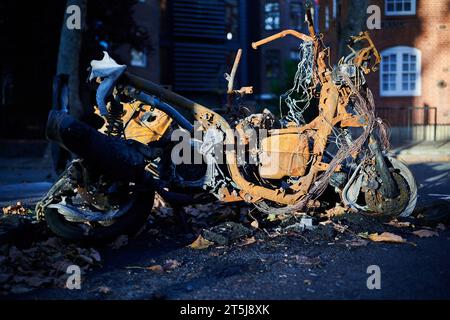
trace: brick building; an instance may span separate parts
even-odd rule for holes
[[[450,0],[433,1],[429,0],[370,0],[368,5],[377,5],[381,10],[381,29],[369,31],[383,59],[380,71],[368,77],[368,82],[373,91],[378,112],[391,126],[394,139],[401,140],[411,140],[432,139],[443,140],[450,139]],[[326,42],[332,47],[337,48],[337,25],[340,19],[347,16],[348,1],[320,0],[320,29],[325,35]]]

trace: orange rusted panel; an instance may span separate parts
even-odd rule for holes
[[[306,167],[310,156],[309,152],[307,135],[302,134],[284,134],[267,137],[261,141],[261,148],[259,172],[260,176],[267,179],[280,179],[287,176],[299,177],[304,175],[306,171]]]

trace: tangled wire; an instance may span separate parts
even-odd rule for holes
[[[292,88],[280,96],[280,111],[283,102],[288,106],[288,112],[286,116],[286,120],[294,122],[298,125],[302,125],[306,123],[303,115],[310,105],[312,98],[311,88],[313,84],[314,52],[314,43],[310,41],[308,42],[303,42],[299,48],[299,55],[300,61],[298,65],[294,80],[294,84]]]

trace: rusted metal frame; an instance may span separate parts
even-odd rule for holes
[[[378,67],[381,62],[382,58],[372,40],[369,33],[366,31],[361,33],[357,36],[351,37],[353,43],[359,42],[364,40],[368,42],[369,46],[360,50],[354,60],[356,66],[361,68],[366,75],[372,71],[374,72],[378,70]],[[368,61],[372,53],[375,58],[375,60],[371,68],[367,68],[362,64],[366,61]],[[351,47],[349,48],[356,53]]]
[[[273,190],[247,181],[242,175],[238,167],[235,147],[225,151],[229,172],[233,181],[241,191],[240,195],[246,202],[254,202],[263,198],[268,200],[287,205],[292,205],[298,202],[301,198],[305,196],[316,176],[323,168],[321,162],[328,138],[332,131],[331,123],[336,113],[338,101],[338,90],[331,81],[329,73],[327,72],[327,81],[323,85],[321,95],[321,100],[319,108],[321,115],[314,124],[318,128],[313,150],[316,158],[313,166],[301,185],[298,192],[294,194],[286,194],[283,190],[279,189]],[[205,128],[212,126],[219,126],[225,133],[225,141],[226,145],[235,146],[235,136],[228,122],[220,115],[208,108],[170,91],[154,83],[129,74],[126,74],[130,84],[141,90],[143,90],[190,112],[195,120],[200,121]],[[318,67],[325,69],[327,65],[323,64]]]
[[[234,82],[236,74],[238,69],[242,54],[242,49],[239,49],[237,52],[232,69],[228,79],[228,83],[227,92],[229,94],[233,94],[234,92]]]
[[[309,36],[294,30],[290,29],[288,29],[258,41],[252,43],[252,48],[255,49],[263,45],[284,37],[288,35],[290,35],[304,41],[313,41],[313,38]]]

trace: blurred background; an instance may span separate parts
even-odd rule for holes
[[[70,73],[70,99],[71,113],[81,118],[94,104],[92,87],[86,82],[89,63],[92,59],[102,59],[102,51],[108,51],[117,61],[128,65],[130,71],[164,86],[215,109],[223,108],[226,102],[226,81],[223,74],[230,71],[237,49],[242,48],[243,54],[235,87],[253,86],[255,94],[247,98],[246,104],[258,111],[266,107],[278,113],[278,96],[291,87],[299,58],[298,39],[287,37],[256,50],[251,49],[252,42],[288,28],[306,32],[304,1],[300,0],[66,0],[55,1],[45,0],[26,2],[8,0],[0,2],[0,149],[2,157],[16,158],[28,155],[43,158],[46,148],[44,130],[47,114],[52,105],[52,84],[55,74]],[[383,58],[380,71],[369,75],[368,81],[374,95],[378,115],[390,125],[394,146],[421,145],[416,154],[429,154],[438,150],[450,159],[449,139],[450,135],[450,0],[316,0],[312,2],[317,31],[323,33],[325,45],[332,47],[332,66],[347,52],[346,43],[349,37],[367,29],[368,7],[375,4],[380,8],[381,28],[369,31]],[[64,26],[71,13],[65,10],[73,4],[80,8],[81,30],[69,30]],[[10,169],[10,160],[2,175],[4,181],[7,174],[15,175]]]

